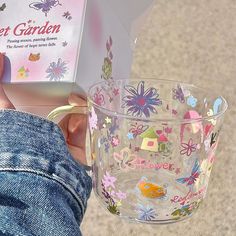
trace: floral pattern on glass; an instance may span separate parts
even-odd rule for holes
[[[117,180],[116,177],[110,175],[110,174],[107,170],[106,173],[103,177],[102,181],[101,182],[102,189],[102,193],[105,199],[106,199],[105,201],[107,205],[107,209],[113,214],[120,215],[119,207],[123,206],[122,205],[122,201],[126,199],[127,198],[127,194],[119,189],[120,190],[117,190],[115,184]]]
[[[145,221],[151,221],[156,220],[154,219],[158,216],[155,209],[151,206],[148,205],[146,206],[139,203],[140,204],[137,204],[136,212],[138,213],[138,220]]]
[[[185,103],[185,96],[183,91],[180,85],[177,85],[177,88],[172,90],[173,94],[173,99],[176,100],[177,100],[181,103]]]
[[[127,85],[123,88],[129,93],[123,99],[124,102],[122,106],[124,108],[128,108],[127,113],[133,115],[131,116],[142,117],[143,115],[146,117],[150,117],[151,113],[157,113],[155,106],[160,106],[162,105],[162,101],[160,100],[159,95],[156,88],[151,87],[145,90],[145,83],[146,82],[142,81],[137,85],[137,89],[136,87],[129,85]]]
[[[179,209],[178,209],[171,213],[171,214],[175,220],[178,220],[182,218],[183,217],[189,216],[190,215],[199,208],[200,204],[201,204],[201,200],[199,200],[183,206]]]
[[[92,107],[91,110],[89,117],[89,123],[90,131],[93,135],[93,131],[96,129],[97,129],[98,118],[96,113],[94,109],[94,107]]]
[[[182,148],[180,152],[181,155],[185,155],[189,156],[194,152],[197,150],[198,144],[194,144],[192,138],[190,138],[188,142],[189,143],[182,143],[181,146]]]
[[[104,96],[102,93],[102,89],[96,88],[96,91],[93,96],[93,100],[96,104],[100,106],[105,105],[105,101]]]
[[[194,107],[192,108],[196,107],[198,99],[197,101],[197,98],[193,97],[194,96],[189,96],[187,99],[187,104],[192,107]]]

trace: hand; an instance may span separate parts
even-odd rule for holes
[[[70,152],[76,161],[78,161],[82,163],[82,164],[86,164],[85,146],[86,138],[87,117],[86,115],[74,114],[70,114],[63,118],[59,123],[59,125],[61,128],[67,143]],[[15,109],[14,105],[10,101],[5,93],[1,83],[0,84],[0,109]],[[86,100],[85,100],[77,95],[73,94],[71,94],[68,100],[69,104],[77,106],[86,106]],[[0,83],[2,78],[4,71],[4,55],[0,53]]]
[[[86,157],[86,142],[87,120],[87,115],[79,114],[70,114],[65,117],[58,123],[61,128],[67,143],[67,145],[71,154],[77,162],[78,161],[85,165],[87,164]],[[70,105],[79,106],[87,106],[87,104],[86,100],[79,96],[75,94],[71,94],[68,99],[68,101]]]
[[[8,98],[2,86],[2,83],[1,82],[4,71],[4,55],[0,53],[0,109],[15,109],[14,105],[11,102]]]

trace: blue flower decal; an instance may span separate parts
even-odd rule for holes
[[[137,207],[138,219],[144,221],[151,221],[155,219],[157,215],[156,211],[151,207],[149,206],[145,206],[141,204],[138,204]]]
[[[134,116],[140,117],[143,115],[146,117],[150,117],[150,113],[157,113],[157,109],[153,106],[158,106],[162,105],[162,101],[158,98],[159,96],[156,89],[152,87],[145,90],[144,86],[145,82],[141,81],[136,88],[130,85],[127,85],[123,88],[130,94],[123,98],[124,103],[122,106],[123,108],[126,107],[128,108],[127,112],[128,114],[132,114]]]
[[[58,63],[54,62],[50,63],[50,64],[47,70],[46,69],[46,73],[48,73],[47,77],[45,78],[49,78],[51,82],[52,81],[60,81],[63,77],[64,79],[64,76],[67,71],[66,62],[62,61],[62,60],[60,57],[57,62]]]
[[[196,108],[197,102],[198,101],[195,97],[191,96],[189,98],[188,96],[187,103],[188,105],[194,108],[195,106]]]

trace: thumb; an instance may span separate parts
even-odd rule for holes
[[[87,102],[85,97],[79,96],[78,94],[72,93],[69,95],[68,101],[70,105],[77,106],[87,106]]]
[[[87,123],[87,116],[83,114],[72,114],[70,117],[70,121],[68,124],[69,139],[70,143],[81,148],[84,148],[85,144],[86,137]],[[85,99],[76,94],[70,94],[70,95],[68,99],[69,104],[75,106],[79,106],[79,107],[83,106],[83,107],[87,106],[87,103]]]

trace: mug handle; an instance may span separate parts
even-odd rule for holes
[[[88,113],[88,107],[86,106],[76,106],[70,105],[66,105],[64,106],[63,106],[56,108],[52,111],[51,111],[47,117],[48,120],[52,121],[56,119],[59,115],[66,114],[71,114],[75,113],[87,115]]]
[[[65,114],[73,114],[77,113],[78,114],[82,114],[87,115],[88,113],[88,107],[86,106],[80,106],[66,105],[64,106],[58,107],[51,111],[47,117],[48,120],[53,121],[59,116]],[[92,169],[92,167],[84,164],[80,163],[85,169],[85,170],[90,172]]]

